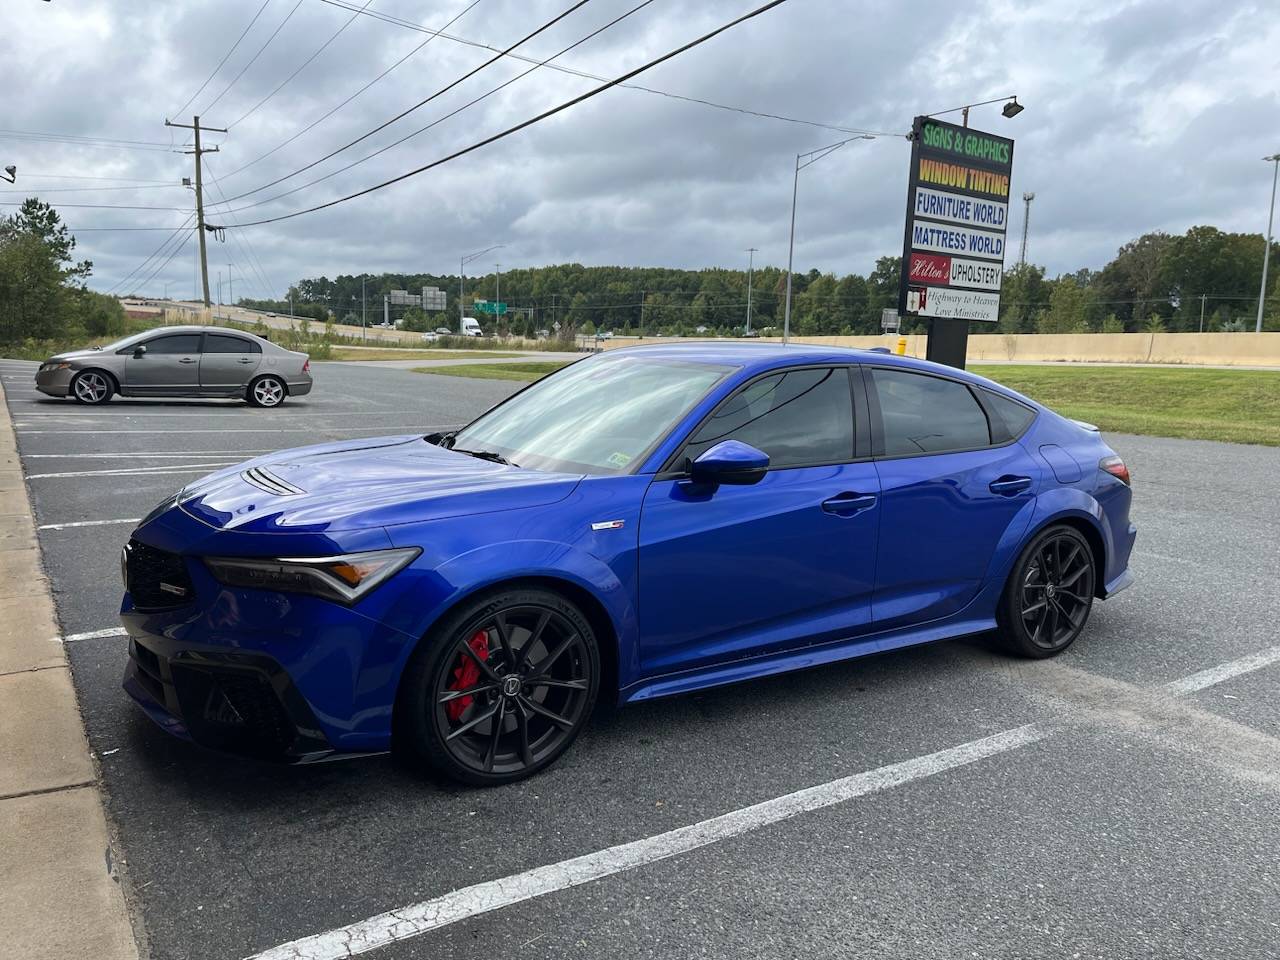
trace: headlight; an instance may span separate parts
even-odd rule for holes
[[[421,550],[417,547],[385,550],[317,558],[204,558],[205,565],[219,582],[229,586],[309,594],[345,604],[352,604],[403,568],[419,555]]]
[[[63,362],[53,363],[52,362],[42,364],[40,368],[40,372],[50,372],[65,369],[69,369],[72,365],[68,362]]]

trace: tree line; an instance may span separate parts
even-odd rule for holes
[[[1008,267],[1004,276],[998,332],[1028,333],[1252,330],[1262,269],[1263,236],[1228,232],[1208,225],[1192,227],[1181,235],[1153,231],[1123,245],[1109,263],[1097,270],[1086,268],[1051,278],[1043,266],[1030,263]],[[505,317],[480,316],[486,331],[530,336],[538,330],[611,331],[620,334],[741,334],[747,325],[748,271],[719,268],[688,270],[656,267],[588,266],[574,263],[512,270],[465,278],[468,314],[475,299],[494,300],[499,279],[502,300],[511,312]],[[792,332],[797,335],[860,335],[880,333],[882,309],[897,306],[900,257],[880,257],[869,275],[825,273],[813,270],[793,276]],[[389,273],[303,279],[290,288],[295,313],[359,323],[363,280],[370,324],[382,320],[382,294],[397,289],[417,293],[424,285],[442,288],[448,296],[446,312],[429,316],[411,308],[408,312],[410,327],[457,326],[459,283],[458,275]],[[755,269],[751,277],[751,328],[765,334],[781,331],[785,309],[786,271],[767,265]],[[1263,329],[1280,330],[1280,265],[1274,245]],[[280,311],[289,302],[241,300],[245,305]],[[924,322],[907,320],[903,330],[923,329]]]

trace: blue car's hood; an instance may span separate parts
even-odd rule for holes
[[[358,529],[545,505],[564,499],[581,480],[581,476],[539,472],[488,462],[438,447],[415,436],[368,439],[281,451],[205,477],[184,489],[179,498],[182,511],[216,528],[246,532],[315,532]],[[278,480],[284,495],[267,491]]]

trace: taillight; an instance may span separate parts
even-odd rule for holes
[[[309,373],[310,367],[309,356],[304,362],[302,369],[302,373]]]
[[[1131,479],[1129,471],[1120,456],[1113,455],[1103,458],[1099,463],[1099,468],[1104,471],[1120,480],[1127,485],[1131,485]]]

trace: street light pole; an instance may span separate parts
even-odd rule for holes
[[[366,284],[367,278],[362,274],[362,291],[361,295],[362,311],[361,317],[362,335],[362,342],[367,339],[367,301]]]
[[[1273,164],[1273,186],[1269,211],[1268,225],[1264,250],[1264,261],[1256,324],[1256,332],[1261,333],[1262,329],[1271,242],[1275,203],[1277,178],[1280,174],[1280,152],[1262,159]]]
[[[872,140],[877,138],[870,134],[862,134],[796,156],[793,184],[793,196],[792,200],[786,295],[784,317],[784,327],[783,344],[789,343],[792,300],[793,255],[794,251],[796,209],[798,188],[798,175],[801,170],[851,142],[858,140]]]
[[[505,244],[497,244],[483,250],[464,256],[460,258],[459,327],[459,335],[465,335],[465,310],[464,306],[465,294],[465,265],[494,250],[505,247]]]
[[[759,248],[748,248],[749,259],[746,323],[746,332],[749,336],[751,332],[752,298],[753,260],[754,253]]]

